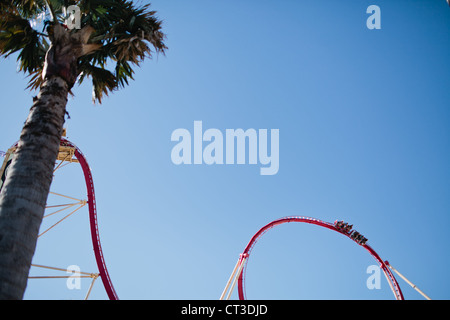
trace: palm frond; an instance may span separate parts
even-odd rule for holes
[[[31,19],[41,13],[46,11],[46,7],[45,0],[0,0],[0,5],[1,11],[9,11],[13,10],[17,14],[26,19]]]
[[[135,7],[131,1],[123,0],[92,0],[90,1],[80,1],[81,10],[84,14],[81,24],[90,24],[95,30],[90,42],[97,43],[101,43],[102,47],[97,50],[87,57],[82,57],[81,59],[101,68],[106,68],[108,64],[115,64],[114,73],[116,85],[113,90],[126,86],[133,77],[134,72],[131,65],[138,65],[146,58],[151,58],[154,53],[164,53],[167,48],[164,43],[165,37],[161,30],[162,24],[155,15],[157,12],[149,10],[149,5],[145,5],[141,7]]]
[[[30,74],[42,67],[44,60],[47,47],[44,40],[40,37],[37,31],[32,28],[28,20],[12,12],[6,11],[0,12],[0,55],[7,57],[16,52],[20,51],[17,59],[19,63],[19,70]]]
[[[152,52],[163,53],[167,48],[164,42],[165,36],[161,31],[161,22],[155,16],[156,12],[149,10],[149,4],[145,5],[139,8],[134,7],[131,1],[120,0],[114,1],[89,1],[90,5],[88,8],[91,12],[86,17],[85,22],[91,24],[96,31],[92,39],[94,41],[101,41],[107,49],[107,53],[108,57],[118,60],[125,60],[130,61],[136,64],[147,56],[151,58]],[[94,8],[94,2],[99,2],[99,6]],[[104,54],[104,52],[99,52],[99,54]]]
[[[79,78],[79,83],[82,83],[86,76],[92,78],[93,90],[93,96],[92,98],[95,103],[97,101],[101,104],[104,95],[108,96],[108,94],[116,89],[117,85],[116,78],[114,74],[108,70],[103,68],[97,67],[86,62],[80,66],[81,72]]]
[[[124,87],[129,84],[128,83],[128,79],[130,79],[134,80],[133,76],[134,72],[133,70],[127,61],[120,60],[116,62],[115,75],[118,87]]]

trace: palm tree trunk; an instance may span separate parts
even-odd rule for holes
[[[45,80],[25,122],[11,166],[0,194],[0,299],[22,299],[25,291],[29,270],[36,246],[37,238],[43,215],[53,175],[54,164],[58,153],[63,126],[69,88],[66,80],[59,76],[55,75]]]

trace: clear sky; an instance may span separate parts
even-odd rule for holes
[[[450,9],[445,0],[357,0],[209,1],[153,0],[152,8],[164,22],[168,52],[142,64],[130,86],[106,98],[100,106],[91,103],[91,88],[87,82],[74,89],[68,104],[68,138],[83,151],[92,169],[96,193],[100,234],[106,262],[114,286],[120,299],[218,299],[239,256],[254,233],[271,220],[290,215],[309,216],[331,222],[337,219],[349,221],[378,253],[433,299],[449,299],[450,149]],[[381,288],[369,290],[367,268],[377,263],[366,251],[344,236],[316,226],[296,223],[279,226],[265,234],[253,249],[247,268],[247,297],[251,299],[394,299],[382,273]],[[260,164],[175,165],[171,159],[172,147],[171,134],[175,129],[186,128],[193,136],[195,120],[202,121],[203,129],[216,128],[225,135],[226,129],[279,129],[279,171],[274,175],[260,175]],[[18,138],[35,94],[25,91],[27,79],[16,71],[15,57],[0,61],[1,118],[0,150],[6,151]],[[47,264],[46,259],[69,256],[57,266],[65,268],[74,264],[88,270],[93,260],[85,209],[61,223],[62,230],[55,240],[38,250],[35,263]],[[68,290],[65,280],[32,280],[25,298],[59,297],[67,300],[84,295],[90,282],[82,282],[82,290]],[[75,166],[58,184],[85,199],[81,170]],[[366,8],[373,3],[381,8],[381,29],[368,29]],[[406,299],[423,299],[420,295],[398,278]],[[92,297],[100,299],[105,297],[99,280],[94,287]],[[74,241],[75,245],[64,245],[66,240]]]

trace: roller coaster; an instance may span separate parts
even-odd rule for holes
[[[359,232],[353,229],[353,225],[338,219],[333,223],[310,217],[300,216],[289,216],[274,220],[261,228],[255,233],[239,256],[238,260],[221,295],[220,300],[229,299],[236,285],[238,286],[238,296],[240,300],[246,300],[245,283],[246,266],[252,250],[260,238],[271,229],[282,224],[296,222],[316,225],[336,232],[350,239],[356,244],[366,250],[378,263],[385,276],[396,300],[404,300],[404,295],[392,271],[393,271],[429,301],[430,298],[387,262],[383,260],[375,250],[367,243],[368,239]],[[48,215],[51,215],[78,205],[74,210],[48,229],[42,232],[41,235],[45,233],[82,207],[87,204],[89,209],[89,218],[91,238],[95,258],[99,273],[92,273],[80,272],[79,276],[93,278],[92,283],[86,296],[87,298],[95,280],[100,277],[109,300],[117,300],[118,296],[113,286],[108,273],[100,241],[97,217],[97,212],[93,180],[91,171],[85,157],[78,147],[64,137],[61,140],[58,158],[59,163],[55,164],[54,173],[61,167],[73,162],[80,164],[86,185],[87,200],[82,200],[56,193],[52,194],[77,201],[76,203],[52,206],[48,206],[48,209],[55,207],[64,207]],[[8,167],[17,144],[11,147],[7,152],[0,152],[0,156],[5,158],[0,171],[1,180],[0,191],[4,181]],[[33,267],[44,268],[62,271],[67,271],[65,269],[34,264]],[[51,278],[49,277],[29,277],[33,278]],[[69,276],[55,276],[60,278]]]
[[[367,244],[368,239],[364,237],[361,233],[353,229],[353,225],[343,221],[336,221],[332,223],[310,217],[298,216],[288,216],[273,221],[267,224],[257,231],[250,240],[247,245],[239,256],[238,260],[220,297],[220,300],[229,300],[237,282],[238,288],[238,296],[240,300],[246,300],[245,283],[246,266],[252,250],[260,238],[271,229],[279,225],[287,223],[296,222],[311,224],[319,226],[339,233],[351,239],[358,245],[368,251],[373,258],[377,261],[387,280],[396,300],[404,300],[404,296],[400,287],[396,279],[391,270],[397,274],[417,291],[427,299],[431,299],[395,269],[390,265],[388,261],[384,261],[372,247]]]

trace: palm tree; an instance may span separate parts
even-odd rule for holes
[[[48,195],[65,119],[68,94],[76,82],[80,83],[91,78],[93,87],[93,100],[100,103],[104,95],[128,85],[129,79],[133,79],[133,67],[138,65],[146,58],[165,51],[164,36],[161,30],[161,23],[147,5],[135,6],[130,0],[81,0],[77,1],[51,0],[0,0],[0,55],[5,57],[18,52],[19,69],[29,76],[29,89],[38,90],[20,136],[17,149],[0,194],[0,299],[22,299],[26,286],[29,269],[36,245],[37,237]],[[65,11],[75,4],[80,10],[79,21],[74,21],[75,15],[68,16]],[[34,26],[41,16],[45,18],[39,29]],[[79,22],[80,28],[69,28],[74,22]],[[106,67],[110,64],[114,65],[110,71]]]

